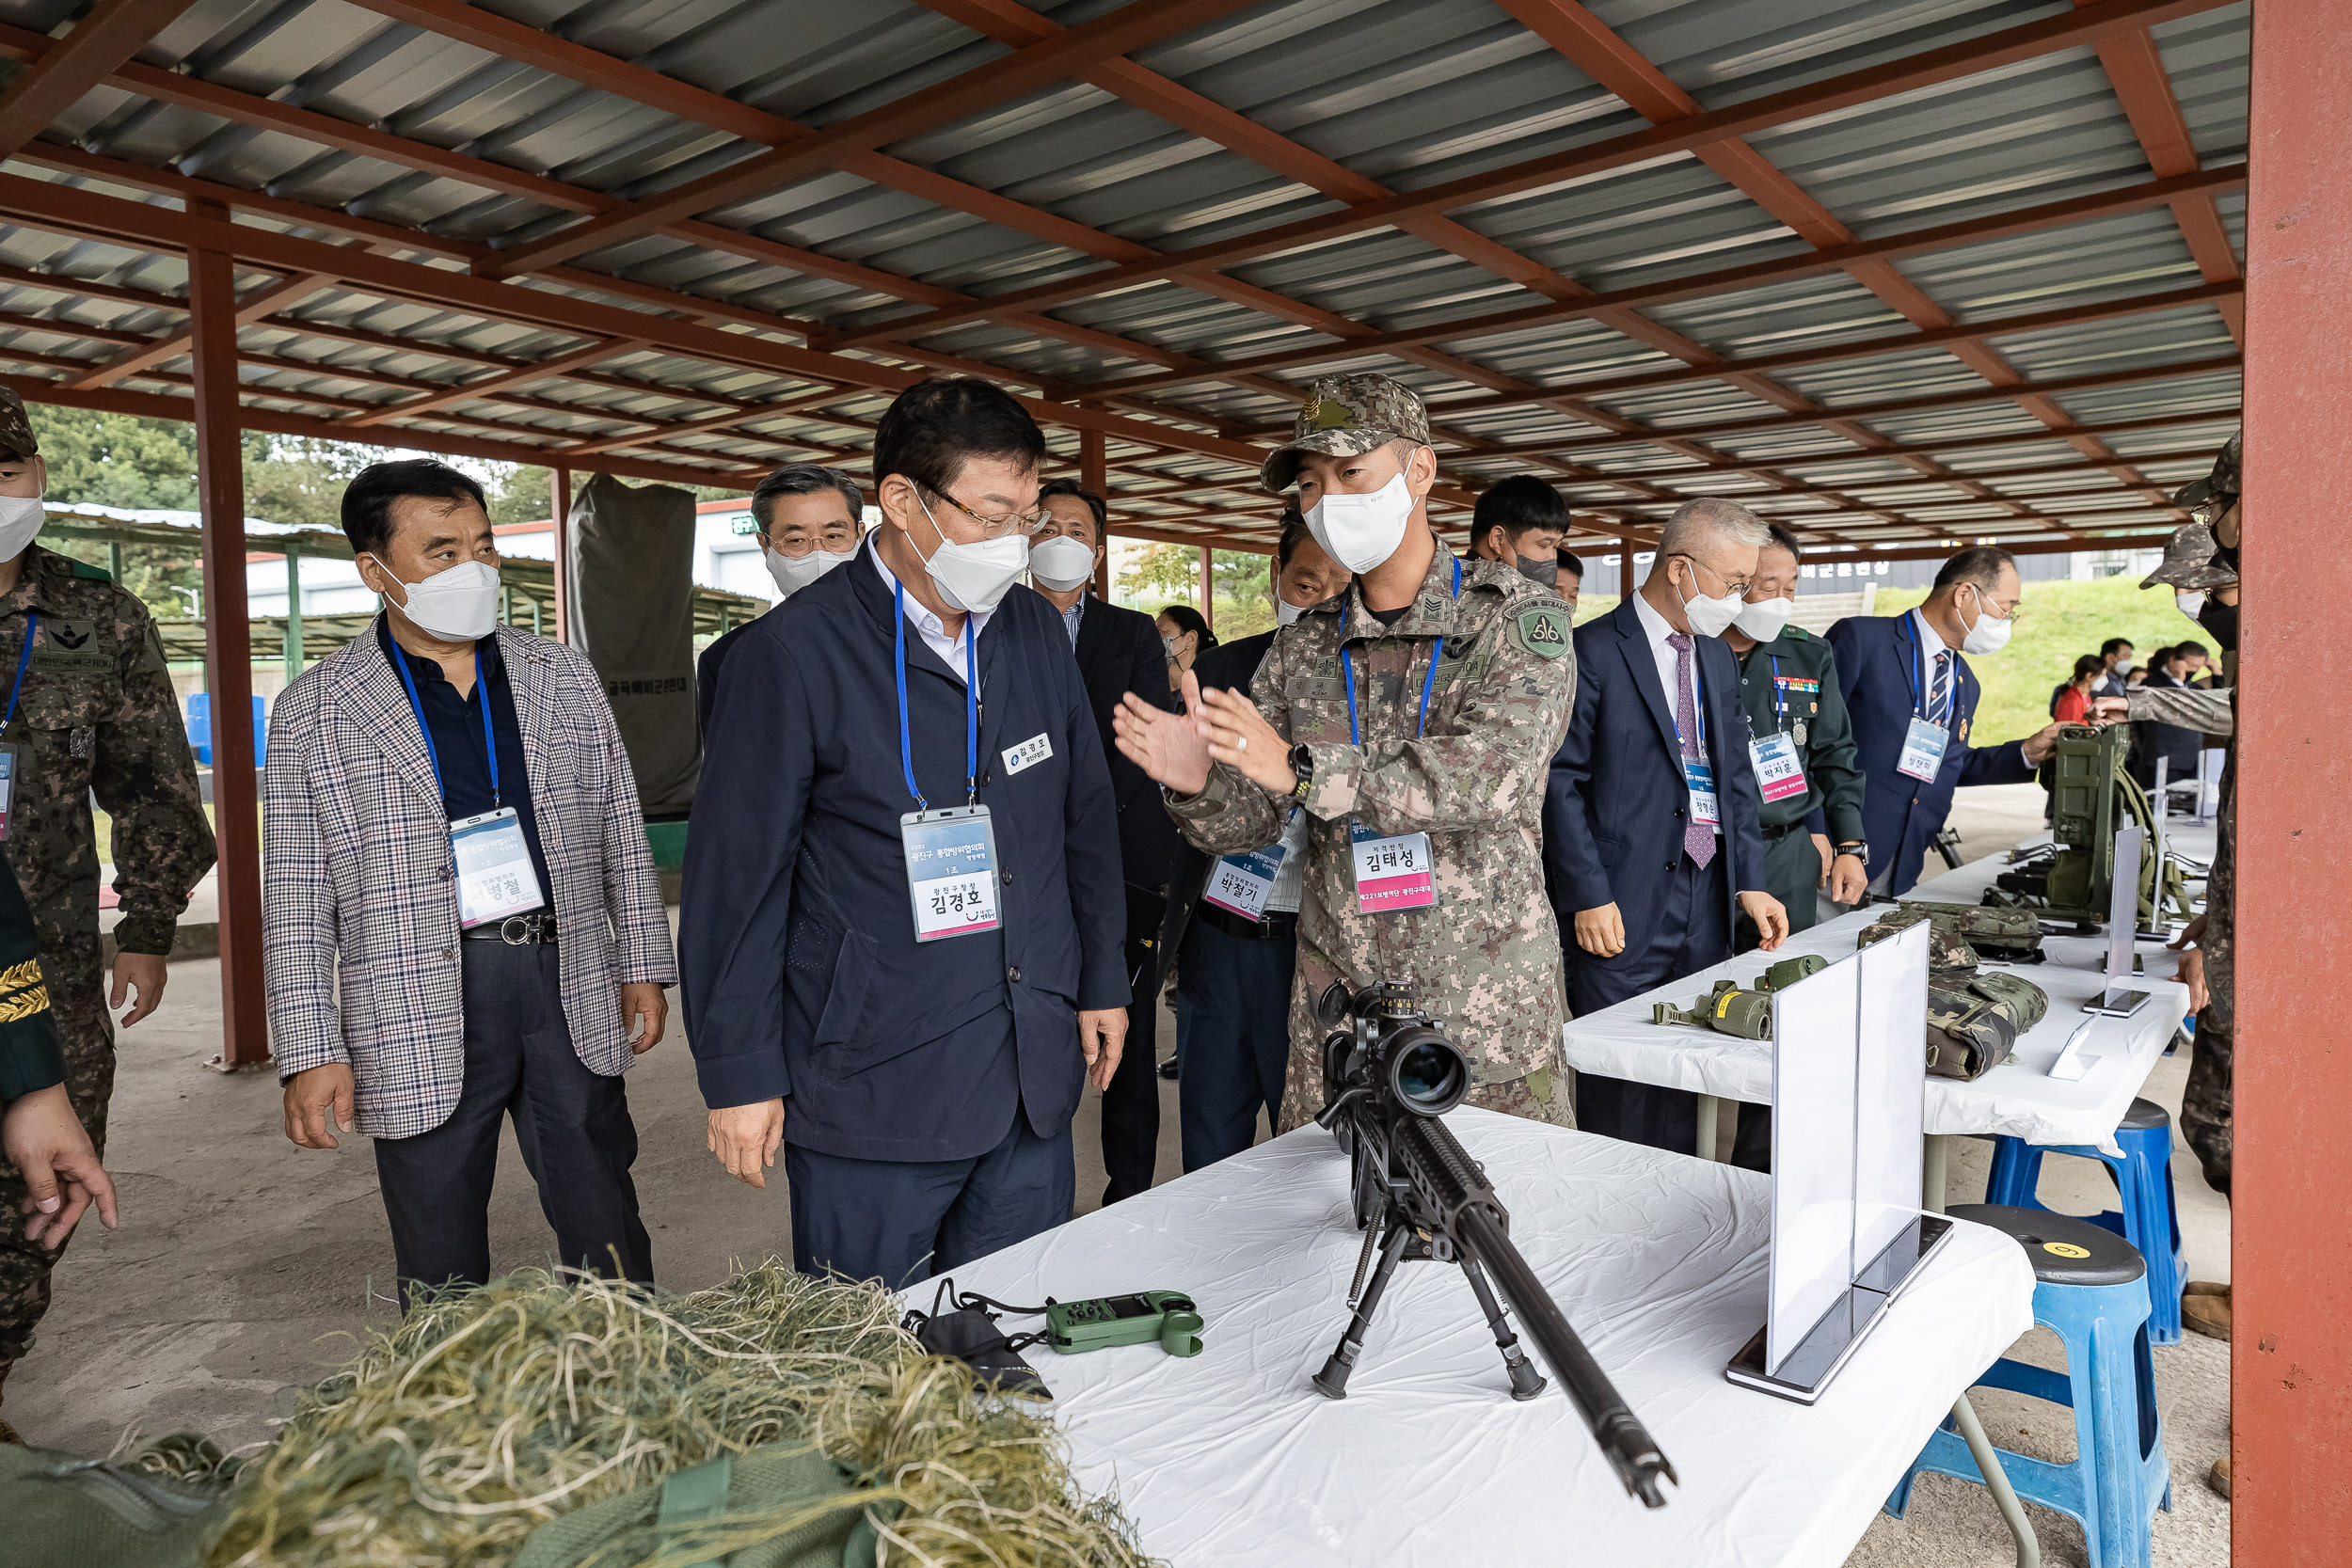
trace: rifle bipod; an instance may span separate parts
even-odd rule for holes
[[[1417,1233],[1400,1209],[1392,1205],[1383,1219],[1378,1263],[1357,1301],[1349,1323],[1337,1347],[1311,1382],[1317,1390],[1332,1400],[1345,1398],[1347,1382],[1356,1365],[1373,1314],[1398,1264],[1405,1259]],[[1503,1359],[1514,1401],[1529,1401],[1542,1392],[1548,1383],[1524,1352],[1477,1259],[1464,1250],[1452,1259],[1459,1264],[1481,1307]],[[1425,1239],[1412,1256],[1417,1259],[1439,1260]],[[1374,1237],[1368,1232],[1365,1248],[1369,1254]]]

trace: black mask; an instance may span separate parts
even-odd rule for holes
[[[2198,616],[2199,625],[2213,636],[2219,647],[2226,651],[2235,651],[2238,645],[2239,606],[2222,604],[2217,597],[2208,596]]]
[[[1547,587],[1556,586],[1559,568],[1557,558],[1531,558],[1515,555],[1517,569],[1523,577]]]

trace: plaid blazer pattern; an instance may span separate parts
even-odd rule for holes
[[[440,792],[407,695],[372,628],[302,675],[275,703],[262,784],[265,982],[270,1032],[281,1079],[321,1064],[347,1062],[355,1073],[357,1129],[371,1137],[405,1137],[437,1128],[454,1109],[463,1078],[463,1004],[456,884]],[[618,1075],[631,1064],[616,988],[631,982],[675,983],[676,969],[667,915],[659,893],[631,770],[599,679],[586,658],[564,645],[502,626],[496,630],[514,696],[561,941],[558,949],[564,1013],[580,1060],[597,1074]]]

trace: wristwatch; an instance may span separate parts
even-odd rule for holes
[[[1295,801],[1303,804],[1311,787],[1313,764],[1311,751],[1304,742],[1292,746],[1289,754],[1289,760],[1295,777],[1295,784],[1291,794]]]
[[[1833,858],[1851,855],[1867,860],[1868,853],[1867,842],[1860,841],[1833,845]]]

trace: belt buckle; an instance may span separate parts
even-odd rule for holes
[[[539,917],[532,914],[516,914],[506,917],[500,925],[499,933],[501,940],[508,945],[516,946],[530,944],[539,941]]]

